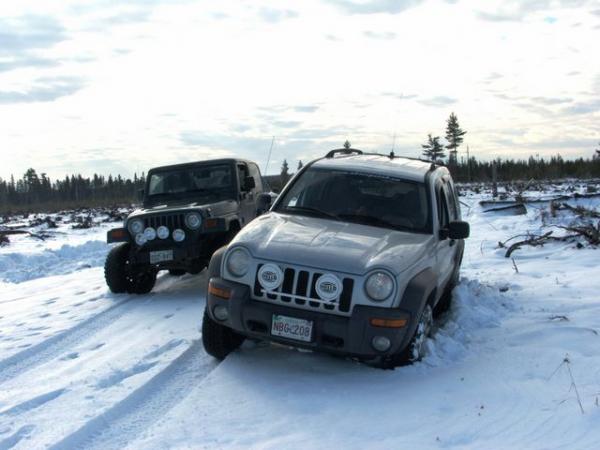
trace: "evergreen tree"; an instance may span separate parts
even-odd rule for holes
[[[281,169],[280,178],[283,187],[286,184],[290,177],[289,172],[289,166],[287,162],[288,161],[284,159]]]
[[[461,145],[463,141],[463,136],[467,133],[461,129],[456,115],[452,112],[447,121],[446,133],[445,137],[448,143],[446,147],[449,151],[449,165],[457,165],[457,148]]]
[[[595,154],[593,155],[593,159],[598,160],[600,160],[600,148],[599,148],[595,150]],[[599,144],[600,146],[600,141]]]
[[[300,160],[299,160],[297,168],[298,171],[302,169],[303,165],[302,161]]]
[[[443,145],[439,141],[440,137],[438,136],[434,137],[430,134],[428,134],[428,140],[427,144],[422,145],[423,151],[423,155],[429,159],[435,162],[437,160],[445,157],[444,149]]]

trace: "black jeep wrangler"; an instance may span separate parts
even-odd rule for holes
[[[169,270],[171,275],[182,275],[186,273],[199,273],[208,263],[214,251],[228,243],[239,230],[258,215],[267,210],[270,202],[270,194],[263,194],[263,183],[258,166],[253,162],[237,159],[220,159],[153,168],[148,173],[146,187],[142,193],[143,207],[130,214],[124,222],[123,228],[113,229],[107,233],[107,243],[121,243],[110,250],[105,263],[105,279],[110,290],[115,293],[125,292],[142,294],[152,291],[159,270]]]

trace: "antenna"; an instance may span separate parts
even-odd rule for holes
[[[264,176],[268,175],[267,174],[267,171],[271,156],[272,151],[274,144],[274,136],[273,136],[269,151],[267,160],[264,171]]]

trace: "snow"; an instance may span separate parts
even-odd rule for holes
[[[554,226],[573,222],[573,214],[561,210],[556,218],[544,212],[548,205],[528,206],[528,214],[518,217],[483,212],[477,203],[485,194],[468,194],[463,214],[471,224],[472,236],[467,241],[460,285],[453,292],[453,308],[437,322],[424,359],[412,366],[384,372],[350,360],[272,345],[247,343],[220,364],[203,352],[200,330],[207,275],[175,277],[161,275],[153,292],[145,296],[112,295],[105,286],[101,264],[108,247],[102,240],[109,225],[85,230],[65,230],[54,239],[41,242],[22,236],[0,251],[0,449],[54,448],[151,449],[176,448],[417,448],[421,449],[538,448],[596,449],[600,440],[600,304],[598,297],[598,249],[561,242],[521,248],[507,258],[497,244],[524,232],[539,233],[553,229],[558,236],[565,232]],[[576,201],[588,207],[599,207],[598,198]]]

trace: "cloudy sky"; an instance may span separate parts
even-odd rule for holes
[[[318,156],[349,139],[356,148],[388,152],[394,144],[397,152],[416,157],[429,132],[443,137],[447,116],[455,111],[462,127],[468,131],[463,148],[481,158],[561,154],[566,157],[591,156],[600,139],[600,0],[371,0],[233,1],[88,0],[84,2],[19,0],[0,4],[0,177],[19,176],[30,166],[55,178],[72,172],[131,175],[157,165],[231,155],[254,159],[264,168],[272,137],[276,137],[268,173],[278,172],[284,157],[292,166]]]

